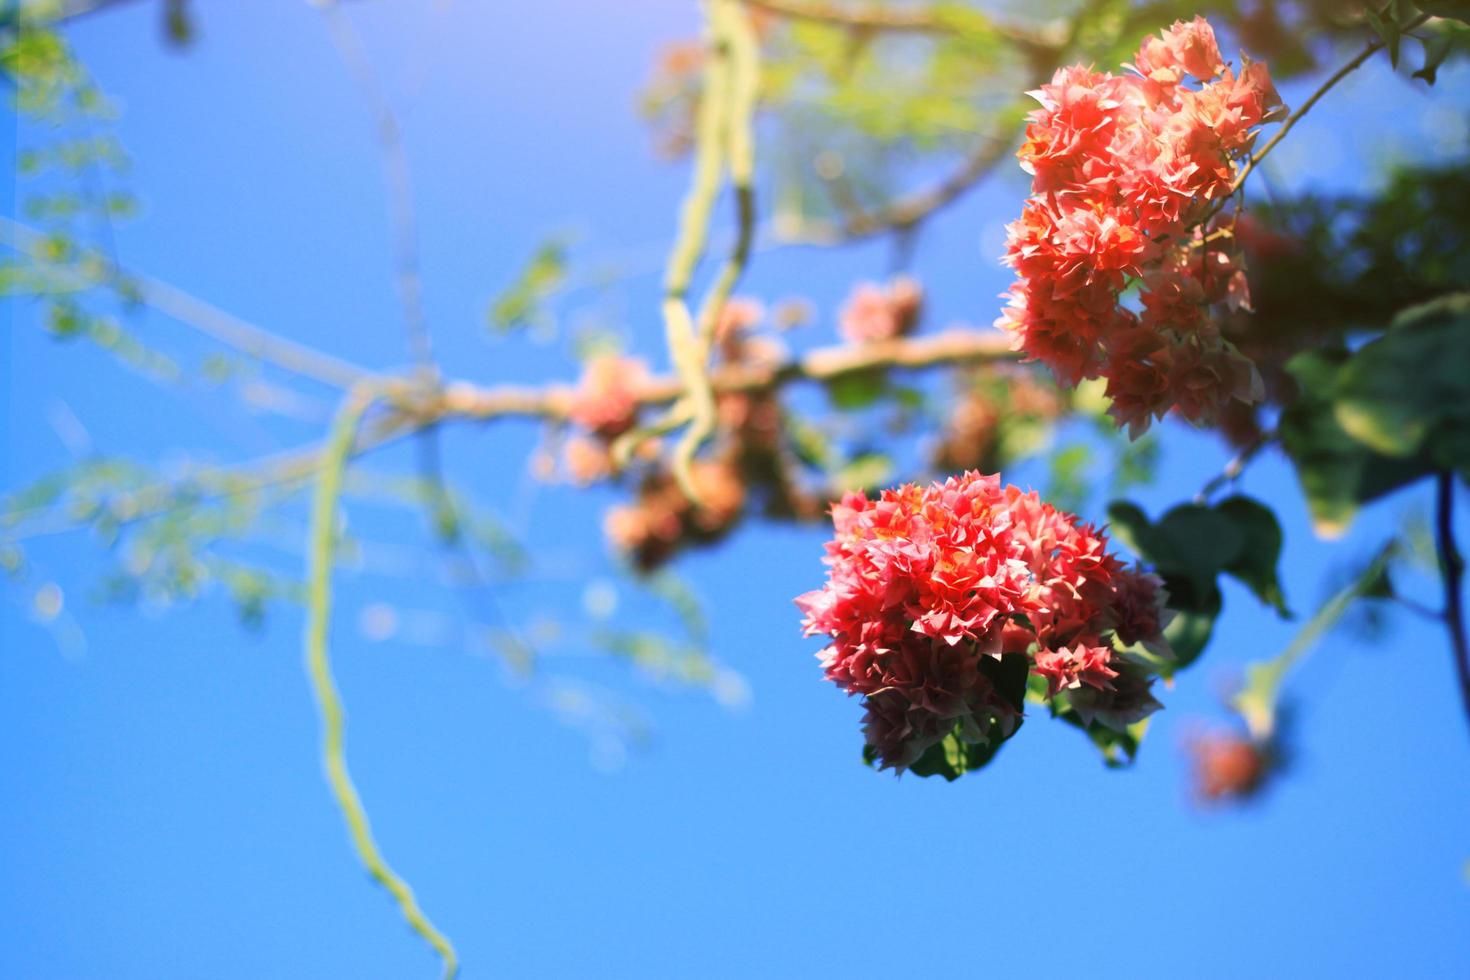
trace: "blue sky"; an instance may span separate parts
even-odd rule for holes
[[[1108,772],[1074,732],[1036,718],[986,772],[952,784],[875,774],[858,764],[860,707],[822,681],[789,599],[820,582],[821,528],[756,527],[680,565],[710,611],[714,655],[747,678],[752,697],[734,710],[560,646],[546,669],[639,707],[655,728],[650,745],[615,766],[492,659],[456,643],[370,642],[353,625],[375,603],[391,602],[427,632],[458,608],[434,581],[343,571],[335,656],[350,715],[350,761],[385,851],[462,953],[465,977],[881,977],[900,973],[1130,976],[1463,976],[1470,954],[1470,747],[1443,635],[1405,615],[1381,638],[1336,632],[1301,670],[1296,766],[1268,798],[1238,813],[1201,813],[1186,804],[1180,739],[1242,663],[1280,649],[1292,630],[1233,586],[1211,650],[1174,688],[1135,768]],[[16,601],[0,607],[0,977],[28,978],[429,977],[436,965],[356,865],[319,773],[316,720],[300,667],[298,610],[278,610],[260,636],[241,631],[223,600],[147,615],[88,600],[105,560],[97,542],[75,534],[40,541],[32,557],[60,586],[84,645],[61,643]],[[159,45],[153,5],[135,4],[77,25],[72,37],[102,85],[118,99],[143,217],[118,230],[123,260],[267,327],[381,368],[404,361],[379,167],[367,115],[316,14],[303,2],[199,3],[200,43],[183,55]],[[565,349],[486,339],[484,305],[546,233],[575,232],[577,255],[622,255],[655,269],[686,179],[682,167],[654,161],[633,106],[658,45],[695,29],[692,2],[551,0],[515,8],[463,2],[349,5],[403,118],[421,219],[427,312],[448,373],[487,382],[569,376]],[[73,460],[55,420],[74,415],[97,451],[240,460],[314,439],[319,423],[251,416],[217,390],[161,391],[92,350],[48,341],[26,303],[3,308],[5,423],[0,488],[10,489]],[[599,516],[612,494],[525,489],[523,463],[535,433],[509,427],[446,432],[451,474],[526,523],[545,570],[499,599],[516,619],[578,615],[587,578],[611,582],[632,616],[644,613],[600,553]],[[1369,186],[1394,154],[1464,150],[1464,70],[1444,73],[1435,100],[1376,70],[1350,80],[1295,131],[1275,161],[1282,185]],[[1010,179],[965,200],[921,239],[915,265],[930,286],[935,321],[989,322],[1007,277],[994,261],[996,230],[1016,209],[1022,185]],[[1277,507],[1286,530],[1285,590],[1299,611],[1322,599],[1333,567],[1370,552],[1419,492],[1371,509],[1339,543],[1313,538],[1289,470],[1269,456],[1247,472],[1243,489]],[[762,252],[744,291],[769,299],[801,291],[829,315],[854,279],[883,274],[885,248]],[[1154,511],[1192,494],[1226,458],[1213,439],[1176,431],[1166,438],[1165,479],[1139,496]],[[643,274],[600,303],[570,302],[565,314],[610,316],[641,351],[657,353],[656,276]],[[430,553],[418,515],[357,504],[350,518],[361,535]],[[198,357],[210,349],[161,317],[140,313],[131,325],[148,341]],[[412,456],[394,448],[373,462],[406,471]]]

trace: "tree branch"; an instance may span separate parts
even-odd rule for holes
[[[907,369],[1013,360],[1021,356],[1010,347],[1009,339],[994,331],[955,329],[934,335],[817,349],[800,358],[771,363],[727,365],[711,373],[711,389],[717,394],[766,391],[801,381],[825,383],[851,375],[888,368]],[[572,389],[562,386],[543,388],[517,386],[480,387],[463,381],[446,384],[440,403],[404,408],[442,418],[481,420],[510,417],[530,417],[561,421],[568,419]],[[683,381],[676,376],[653,378],[639,390],[638,401],[644,406],[667,404],[683,395]]]
[[[835,221],[826,222],[776,219],[775,235],[782,244],[834,246],[858,241],[892,231],[908,231],[956,200],[991,173],[997,165],[1009,158],[1009,151],[1023,128],[1020,122],[997,135],[988,135],[968,154],[954,172],[928,188],[908,194],[872,210],[854,210]]]
[[[1277,435],[1273,430],[1260,433],[1250,444],[1243,448],[1227,463],[1223,469],[1205,484],[1195,498],[1196,504],[1207,504],[1211,496],[1227,485],[1232,484],[1239,478],[1246,468],[1264,448],[1276,440]]]
[[[1444,621],[1448,632],[1467,718],[1470,718],[1470,643],[1467,639],[1462,593],[1464,561],[1456,546],[1453,522],[1454,473],[1442,472],[1437,476],[1436,539],[1445,598]]]

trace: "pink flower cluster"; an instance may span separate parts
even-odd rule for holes
[[[600,355],[590,360],[586,365],[582,376],[572,393],[568,414],[573,422],[599,436],[611,439],[631,428],[636,420],[640,394],[649,377],[647,366],[638,358],[609,355]]]
[[[855,287],[839,313],[838,332],[843,339],[850,343],[864,343],[894,339],[908,334],[916,327],[922,309],[923,289],[913,278],[897,277],[886,288],[875,283],[862,283]]]
[[[1063,384],[1074,385],[1084,378],[1106,377],[1112,415],[1135,435],[1173,408],[1190,421],[1209,424],[1230,400],[1255,401],[1261,386],[1252,364],[1221,336],[1209,311],[1215,305],[1248,306],[1244,277],[1227,222],[1206,221],[1232,192],[1240,163],[1250,153],[1258,127],[1282,108],[1265,65],[1246,61],[1238,73],[1223,62],[1211,25],[1199,17],[1145,41],[1135,61],[1136,74],[1114,75],[1076,66],[1061,69],[1035,95],[1042,107],[1033,112],[1019,156],[1023,169],[1033,175],[1032,192],[1019,219],[1008,227],[1006,262],[1019,274],[997,326],[1012,333],[1016,347],[1048,365]],[[1132,282],[1142,285],[1140,309],[1123,307],[1119,298]]]
[[[1128,567],[1108,551],[1103,532],[994,477],[971,472],[925,487],[914,484],[883,492],[876,501],[852,492],[832,509],[836,538],[827,545],[828,580],[822,589],[798,597],[806,635],[828,636],[832,643],[818,655],[828,677],[847,692],[865,697],[865,739],[886,767],[903,770],[952,731],[972,745],[1010,736],[1022,708],[1002,694],[994,680],[996,663],[1007,654],[1027,657],[1030,673],[1045,680],[1044,696],[1057,710],[1074,710],[1082,723],[1122,729],[1155,711],[1149,667],[1119,651],[1138,643],[1163,653],[1164,594],[1156,577]]]

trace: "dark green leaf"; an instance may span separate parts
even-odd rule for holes
[[[1169,607],[1175,614],[1164,630],[1164,635],[1175,655],[1175,670],[1182,669],[1197,660],[1204,650],[1212,634],[1214,622],[1221,610],[1222,597],[1217,587],[1212,587],[1208,593],[1202,596],[1192,597],[1187,604],[1170,592]]]
[[[930,747],[909,767],[909,771],[920,777],[941,776],[947,781],[953,781],[966,773],[981,769],[993,759],[1007,738],[1000,733],[998,724],[992,723],[986,742],[979,744],[966,743],[960,736],[958,727],[938,743]],[[875,761],[869,748],[865,748],[864,759],[871,765]],[[1022,723],[1018,718],[1012,736]]]
[[[1470,0],[1415,0],[1416,5],[1425,12],[1438,17],[1456,20],[1470,24]]]
[[[1141,557],[1146,557],[1146,538],[1151,524],[1144,511],[1136,505],[1128,501],[1114,501],[1108,507],[1107,511],[1113,536],[1124,544],[1132,551]]]
[[[1150,536],[1153,543],[1151,559],[1161,572],[1187,577],[1197,595],[1205,595],[1213,588],[1216,576],[1237,558],[1244,546],[1244,540],[1231,519],[1203,505],[1185,504],[1171,509],[1155,526]]]
[[[1223,569],[1246,585],[1263,602],[1272,606],[1284,617],[1290,616],[1280,584],[1277,569],[1283,542],[1282,531],[1274,514],[1268,507],[1250,498],[1237,495],[1216,504],[1216,511],[1232,520],[1244,543],[1236,556]]]
[[[1069,708],[1056,713],[1058,718],[1084,732],[1102,754],[1104,763],[1108,768],[1122,768],[1132,765],[1148,725],[1148,718],[1129,727],[1124,731],[1119,731],[1095,721],[1086,725],[1077,713]]]

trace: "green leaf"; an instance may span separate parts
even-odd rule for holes
[[[876,369],[841,374],[827,382],[826,389],[832,406],[842,411],[852,411],[864,408],[876,402],[885,392],[887,387],[885,373],[881,370]]]
[[[1155,524],[1138,506],[1126,501],[1115,501],[1108,508],[1111,532],[1159,573],[1168,594],[1167,604],[1173,615],[1163,633],[1174,653],[1174,663],[1160,672],[1167,675],[1196,661],[1207,645],[1223,602],[1217,580],[1222,571],[1239,579],[1259,598],[1289,616],[1277,573],[1282,541],[1281,529],[1272,512],[1260,503],[1244,496],[1234,496],[1213,507],[1189,503],[1172,508]]]
[[[1245,541],[1231,518],[1201,504],[1183,504],[1171,509],[1154,525],[1136,505],[1120,501],[1110,505],[1108,512],[1114,535],[1155,568],[1166,580],[1172,599],[1186,604],[1172,608],[1195,608],[1199,602],[1206,602],[1214,590],[1216,577],[1241,551]]]
[[[1438,17],[1450,19],[1470,24],[1470,0],[1415,0],[1416,5],[1423,11]]]
[[[1107,508],[1112,535],[1136,554],[1142,557],[1146,555],[1146,539],[1150,526],[1150,522],[1145,512],[1138,506],[1128,501],[1114,501]]]
[[[865,452],[859,454],[842,466],[833,476],[834,487],[840,491],[877,489],[888,482],[894,470],[893,460],[882,452]]]
[[[1299,399],[1284,410],[1278,424],[1282,445],[1294,464],[1316,531],[1325,537],[1335,537],[1344,531],[1360,506],[1385,495],[1433,471],[1434,467],[1421,456],[1404,459],[1383,457],[1343,430],[1337,419],[1332,398],[1338,370],[1350,355],[1343,351],[1307,351],[1291,359],[1286,366],[1301,388]]]
[[[1237,495],[1216,504],[1216,511],[1229,518],[1234,524],[1242,539],[1242,546],[1236,556],[1223,569],[1247,586],[1262,602],[1273,606],[1284,619],[1291,617],[1280,585],[1277,569],[1283,542],[1283,534],[1274,513],[1266,506],[1248,497]]]
[[[1187,577],[1197,596],[1209,594],[1219,572],[1234,561],[1243,549],[1244,539],[1230,518],[1203,505],[1185,504],[1170,509],[1151,531],[1152,551],[1150,557],[1160,571]]]
[[[1442,468],[1457,469],[1470,463],[1470,458],[1456,458],[1464,440],[1452,439],[1440,447],[1434,437],[1441,433],[1463,433],[1470,424],[1470,293],[1458,293],[1403,312],[1388,331],[1352,355],[1339,369],[1333,388],[1335,418],[1348,434],[1381,455],[1399,458],[1413,457],[1430,442],[1429,454]]]
[[[1388,50],[1392,67],[1397,68],[1400,50],[1401,34],[1394,11],[1390,9],[1387,16],[1381,16],[1371,8],[1365,11],[1365,17],[1374,31],[1380,38]]]
[[[993,759],[1008,737],[1001,735],[998,723],[992,723],[985,742],[976,744],[968,743],[961,737],[958,726],[939,742],[929,748],[907,770],[920,777],[940,776],[951,782],[967,773],[981,769]],[[870,766],[877,760],[866,746],[863,757]],[[1021,723],[1018,719],[1011,735],[1020,728]]]
[[[540,244],[512,284],[492,301],[488,316],[492,329],[503,334],[521,328],[545,323],[550,318],[544,304],[562,284],[566,278],[567,246],[561,238],[552,238]]]
[[[1168,605],[1175,615],[1164,629],[1164,636],[1174,653],[1175,663],[1173,670],[1181,669],[1193,663],[1203,652],[1212,636],[1213,626],[1221,611],[1223,600],[1217,587],[1213,587],[1206,595],[1193,598],[1187,607],[1171,593]]]
[[[1125,768],[1133,763],[1150,720],[1146,718],[1130,726],[1124,731],[1119,731],[1094,720],[1091,724],[1084,724],[1080,716],[1070,708],[1057,713],[1056,717],[1084,732],[1102,754],[1104,763],[1109,768]]]

